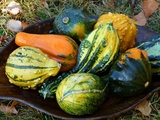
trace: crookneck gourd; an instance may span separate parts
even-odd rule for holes
[[[6,63],[5,69],[5,73],[7,76],[9,80],[9,82],[25,89],[30,89],[28,88],[35,89],[36,89],[37,85],[38,85],[44,82],[44,80],[51,76],[55,76],[59,72],[61,65],[56,61],[49,58],[47,54],[43,53],[40,49],[32,47],[26,46],[22,46],[24,47],[19,47],[12,52],[9,56]]]
[[[16,35],[15,39],[15,43],[19,46],[29,46],[36,47],[43,51],[44,53],[48,54],[48,56],[54,60],[58,61],[61,65],[61,67],[60,71],[67,71],[73,68],[76,63],[77,56],[78,52],[78,44],[70,37],[65,35],[49,34],[34,34],[23,32],[18,32]]]
[[[130,96],[137,95],[143,92],[150,86],[152,78],[151,66],[149,61],[147,53],[143,50],[142,50],[135,48],[130,48],[132,49],[128,49],[125,53],[121,54],[112,66],[108,76],[109,82],[109,91],[113,94],[121,96]]]
[[[51,82],[48,82],[48,81],[44,83],[39,91],[40,93],[44,98],[49,97],[54,97],[55,92],[60,81],[72,73],[87,73],[100,74],[107,70],[115,60],[117,58],[119,51],[120,41],[117,33],[112,24],[112,23],[109,22],[104,25],[101,25],[90,33],[80,44],[79,46],[78,53],[77,62],[73,69],[61,75],[56,78],[51,78]]]
[[[135,41],[138,29],[136,28],[135,21],[128,17],[127,15],[123,14],[114,13],[108,12],[110,13],[103,14],[98,18],[97,22],[94,27],[95,28],[96,28],[100,25],[102,24],[106,24],[108,22],[112,22],[113,24],[113,25],[117,31],[121,41],[120,47],[120,51],[123,52],[124,52],[128,49],[134,47],[136,43],[136,41]]]

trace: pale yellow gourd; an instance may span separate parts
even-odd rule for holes
[[[22,46],[24,47],[20,47],[13,51],[9,56],[6,63],[5,69],[5,73],[7,76],[9,80],[9,82],[22,88],[27,89],[31,88],[32,89],[36,89],[37,85],[41,84],[44,80],[51,76],[55,76],[59,72],[61,65],[56,61],[49,58],[47,54],[43,53],[40,49],[32,47],[26,46]]]

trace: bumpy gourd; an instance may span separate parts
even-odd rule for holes
[[[128,49],[125,53],[119,55],[119,57],[112,66],[108,76],[109,76],[109,89],[112,94],[115,94],[121,96],[130,96],[137,95],[143,92],[150,86],[152,78],[152,75],[150,61],[149,61],[147,53],[143,50],[142,50],[135,48],[130,48],[132,49]]]
[[[53,30],[55,33],[68,35],[69,36],[71,37],[79,43],[81,41],[93,30],[94,25],[96,22],[96,20],[95,19],[90,17],[89,13],[83,8],[79,8],[74,5],[70,8],[65,9],[57,15],[53,23]]]
[[[104,81],[102,80],[96,75],[88,73],[76,73],[70,75],[64,79],[62,81],[59,85],[56,92],[56,98],[59,105],[61,109],[68,113],[72,115],[80,115],[93,114],[100,106],[104,101],[106,97],[108,89],[108,84]]]
[[[95,28],[96,28],[101,24],[106,24],[108,22],[112,22],[113,24],[113,25],[117,31],[120,39],[121,41],[120,46],[120,50],[121,52],[125,52],[126,50],[135,46],[136,42],[137,41],[135,41],[138,29],[136,28],[135,21],[130,18],[124,14],[113,13],[109,12],[110,13],[103,14],[98,18],[97,22],[94,27]]]
[[[6,63],[5,69],[5,73],[7,76],[9,80],[9,82],[25,89],[30,89],[28,88],[35,89],[36,89],[36,86],[40,84],[46,79],[50,76],[55,76],[59,72],[61,65],[56,61],[49,58],[47,54],[43,53],[40,49],[32,47],[26,46],[22,46],[24,47],[19,47],[12,52],[9,56]]]

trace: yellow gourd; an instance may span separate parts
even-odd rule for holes
[[[43,53],[40,49],[32,47],[27,46],[23,46],[16,49],[10,54],[7,60],[5,68],[5,73],[7,76],[9,80],[9,82],[22,88],[27,89],[32,88],[30,89],[35,89],[37,85],[41,84],[44,80],[51,76],[53,76],[57,75],[60,69],[61,65],[56,61],[49,58],[47,54]]]

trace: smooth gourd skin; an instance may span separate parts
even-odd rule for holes
[[[75,73],[70,75],[64,79],[62,81],[59,85],[56,92],[56,98],[60,108],[69,114],[74,115],[82,115],[93,114],[100,106],[104,101],[106,97],[108,89],[108,84],[97,76],[93,74],[89,73]]]
[[[127,51],[121,55],[119,57],[115,62],[111,68],[111,69],[109,72],[108,78],[109,80],[109,89],[111,93],[117,95],[126,97],[130,96],[137,95],[143,92],[148,88],[151,83],[152,78],[151,67],[149,60],[145,53],[140,50],[136,49],[137,48],[131,48],[139,51],[140,55],[139,59],[135,58],[137,57],[129,54],[134,54]],[[132,53],[134,51],[133,49]]]
[[[44,80],[51,76],[56,76],[58,73],[60,69],[61,65],[56,61],[49,58],[47,54],[43,53],[40,49],[32,47],[26,46],[22,46],[24,47],[19,47],[12,52],[9,56],[6,63],[5,69],[5,73],[7,76],[9,80],[9,82],[25,89],[30,89],[28,88],[35,89],[36,89],[37,85],[38,85],[44,82]]]
[[[55,33],[67,35],[71,37],[77,41],[77,43],[81,42],[93,29],[93,27],[96,22],[97,21],[93,18],[89,17],[89,13],[84,9],[80,9],[75,6],[71,7],[73,8],[69,8],[64,10],[57,16],[56,17],[53,23],[53,29]]]

